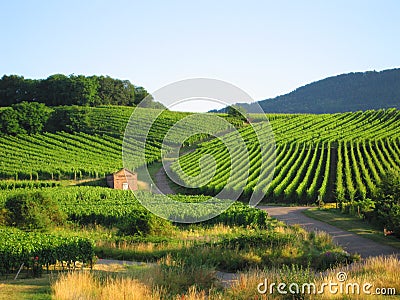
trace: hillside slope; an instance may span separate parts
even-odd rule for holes
[[[309,114],[287,115],[282,114],[268,115],[274,135],[275,146],[270,146],[271,137],[268,133],[268,127],[262,122],[250,126],[244,127],[239,130],[247,149],[241,148],[239,139],[230,133],[224,136],[224,144],[219,138],[201,143],[196,150],[181,157],[171,165],[171,169],[180,179],[183,184],[200,193],[215,195],[223,189],[229,192],[237,192],[243,188],[242,199],[249,199],[253,194],[260,195],[267,201],[285,202],[314,203],[319,194],[325,201],[362,201],[372,197],[385,172],[390,169],[400,171],[400,111],[395,109],[362,112],[314,115]],[[214,174],[212,178],[196,176],[202,172],[206,174]],[[197,162],[204,156],[203,167]],[[229,151],[225,145],[233,145]],[[244,176],[248,170],[249,176]]]
[[[258,102],[264,111],[268,113],[333,113],[388,108],[400,108],[400,69],[391,69],[378,72],[374,71],[353,73],[344,74],[331,77],[308,84],[297,89],[289,93],[272,99],[268,99]],[[255,104],[240,104],[249,112],[256,112],[255,108]]]
[[[78,179],[102,177],[123,167],[122,156],[122,148],[124,132],[134,108],[125,106],[71,107],[64,106],[55,108],[60,118],[54,118],[50,123],[54,123],[58,120],[58,124],[45,125],[43,131],[33,134],[24,134],[9,135],[2,133],[0,125],[0,146],[2,153],[0,160],[0,179],[56,179]],[[124,154],[130,157],[131,170],[157,160],[161,157],[161,144],[165,143],[165,150],[169,151],[171,146],[179,146],[180,138],[190,130],[202,126],[212,132],[220,132],[228,129],[227,124],[222,118],[220,122],[210,121],[203,124],[197,124],[193,121],[182,121],[181,126],[176,126],[174,131],[165,137],[170,128],[190,114],[181,112],[163,111],[145,108],[135,108],[136,119],[130,121],[130,126],[135,128],[135,136],[125,139]],[[189,144],[204,139],[208,135],[194,135],[186,139],[185,143]],[[68,120],[61,118],[68,115]],[[148,132],[144,129],[152,127]]]

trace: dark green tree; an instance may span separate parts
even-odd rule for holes
[[[14,75],[4,75],[0,81],[0,106],[7,106],[24,101],[34,101],[37,97],[37,88],[38,80],[26,79],[22,76]]]
[[[89,111],[90,112],[89,108],[80,106],[64,106],[62,107],[57,107],[51,115],[44,130],[52,132],[63,131],[71,133],[76,132],[86,132],[86,130],[90,125]]]
[[[398,236],[400,233],[400,173],[393,169],[387,171],[385,175],[383,176],[380,184],[379,184],[377,192],[373,200],[375,201],[375,215],[380,223],[387,229],[394,231]]]
[[[138,104],[145,98],[149,95],[148,91],[145,88],[141,87],[135,87],[135,96],[134,103],[137,104]],[[153,100],[153,98],[149,99],[152,100]]]
[[[6,134],[15,135],[21,133],[26,133],[26,131],[22,128],[20,126],[17,112],[12,108],[7,108],[1,111],[0,112],[0,132],[4,134]]]
[[[92,76],[76,75],[72,74],[68,76],[61,74],[54,74],[45,79],[36,80],[26,79],[22,76],[14,75],[4,75],[0,80],[0,106],[8,106],[25,101],[30,102],[39,102],[51,106],[74,105],[87,106],[110,105],[119,105],[132,106],[138,104],[149,94],[144,88],[135,86],[128,80],[115,79],[108,76]],[[152,103],[148,103],[149,107],[160,107],[160,104],[155,103],[148,99]]]
[[[241,119],[245,121],[248,118],[246,117],[247,113],[246,111],[243,107],[236,105],[231,105],[226,108],[226,112],[229,116]]]
[[[100,98],[100,102],[104,104],[125,105],[132,106],[135,102],[135,89],[134,85],[127,80],[122,81],[118,79],[113,79],[107,76],[107,77],[102,76],[98,78],[99,86],[98,90],[98,94]]]
[[[74,93],[72,80],[68,77],[62,74],[56,74],[50,76],[46,79],[40,82],[39,87],[39,93],[38,97],[39,101],[44,103],[50,106],[67,105],[71,105],[76,103],[73,103],[73,97]]]
[[[77,76],[69,76],[72,83],[71,95],[72,97],[71,103],[86,106],[96,106],[101,104],[101,100],[98,94],[99,83],[96,76],[88,77],[82,75]]]
[[[62,224],[66,220],[66,216],[59,208],[57,203],[49,197],[41,192],[34,192],[31,191],[27,192],[21,192],[8,197],[6,200],[5,205],[8,225],[18,227],[24,229],[47,229],[52,225]]]
[[[24,102],[26,101],[20,103],[12,105],[13,110],[15,111],[20,128],[23,128],[28,134],[32,134],[42,132],[43,129],[50,115],[51,110],[42,103],[34,102]]]
[[[113,103],[113,97],[115,86],[115,80],[108,76],[99,76],[98,79],[99,86],[98,91],[98,95],[100,98],[101,103],[108,105]]]

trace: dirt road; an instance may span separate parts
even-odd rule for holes
[[[168,176],[163,166],[158,171],[155,176],[155,179],[156,187],[154,187],[154,191],[153,192],[157,194],[175,194],[175,193],[170,187],[168,181]],[[166,168],[169,168],[172,162],[166,162],[165,165]]]
[[[269,215],[278,219],[290,225],[298,224],[305,229],[309,231],[324,231],[331,235],[334,241],[343,247],[347,251],[350,253],[359,253],[364,258],[371,256],[387,255],[392,254],[396,254],[400,257],[400,250],[386,245],[383,245],[350,232],[338,228],[323,222],[305,216],[302,212],[308,209],[308,207],[286,207],[264,206],[259,206],[259,208],[267,211]]]

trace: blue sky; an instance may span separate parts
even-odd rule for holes
[[[1,37],[0,74],[18,74],[30,78],[45,78],[54,73],[91,75],[95,74],[130,80],[133,84],[143,86],[151,92],[169,83],[189,78],[202,77],[224,80],[241,88],[257,101],[289,92],[302,85],[330,76],[354,71],[381,70],[400,66],[400,1],[207,1],[1,1],[0,6],[0,23]],[[207,110],[211,108],[198,106],[191,110]]]

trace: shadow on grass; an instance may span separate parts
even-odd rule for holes
[[[52,299],[51,292],[51,275],[46,274],[42,278],[26,279],[9,280],[5,281],[0,281],[0,300],[21,299],[27,299],[31,300],[40,299]]]
[[[306,215],[306,216],[329,224],[344,230],[351,232],[379,243],[400,249],[400,239],[393,236],[385,236],[382,230],[377,227],[362,220],[356,217],[346,214],[341,213],[334,208],[324,209],[313,208],[302,212]]]

